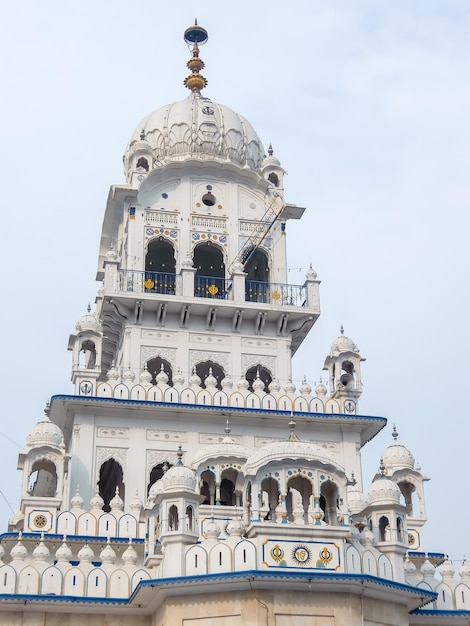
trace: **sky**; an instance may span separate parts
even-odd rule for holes
[[[466,0],[301,0],[260,2],[207,0],[198,8],[186,0],[170,3],[141,0],[138,4],[116,0],[67,2],[24,0],[3,5],[0,63],[2,94],[0,101],[0,164],[3,203],[0,248],[3,279],[0,313],[1,460],[0,527],[6,530],[8,518],[19,503],[21,474],[15,468],[29,430],[42,418],[45,403],[52,394],[72,392],[68,337],[100,285],[94,281],[102,219],[109,186],[123,182],[122,156],[129,138],[143,117],[160,106],[187,97],[183,84],[189,55],[182,33],[195,19],[209,31],[209,41],[201,50],[208,86],[204,94],[249,118],[267,148],[270,142],[288,175],[285,180],[286,200],[307,208],[301,223],[288,222],[289,283],[301,283],[310,262],[321,280],[321,316],[293,360],[294,381],[298,387],[303,376],[312,384],[320,378],[325,357],[342,324],[363,354],[361,413],[387,417],[389,426],[362,450],[364,482],[369,485],[384,449],[392,443],[392,424],[431,481],[426,484],[427,525],[424,530],[424,550],[447,553],[457,567],[470,550],[468,527],[470,510],[468,470],[470,406],[467,401],[470,303],[469,289],[470,111],[470,3]]]

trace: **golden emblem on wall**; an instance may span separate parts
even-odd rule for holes
[[[154,288],[155,283],[149,278],[144,283],[144,287],[149,290]]]
[[[279,300],[281,296],[280,292],[278,290],[274,290],[273,292],[272,290],[271,296],[273,300]]]

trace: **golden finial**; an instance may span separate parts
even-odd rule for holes
[[[188,61],[187,66],[191,71],[191,74],[184,80],[184,84],[190,91],[199,93],[207,84],[207,80],[200,73],[205,64],[199,57],[199,48],[198,44],[202,45],[208,41],[208,35],[206,30],[197,24],[197,20],[195,20],[195,24],[185,30],[184,37],[185,42],[190,46],[192,43],[192,58]]]

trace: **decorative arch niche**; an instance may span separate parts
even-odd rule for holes
[[[119,495],[124,502],[125,496],[125,487],[123,479],[123,473],[122,466],[112,458],[110,458],[101,465],[98,484],[99,493],[104,501],[103,511],[108,512],[111,510],[110,503],[111,499],[116,495],[116,486],[119,490]]]

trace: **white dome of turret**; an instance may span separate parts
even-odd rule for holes
[[[331,347],[331,356],[337,356],[342,353],[347,352],[351,352],[359,354],[359,348],[352,339],[343,334],[343,329],[341,326],[341,334],[332,342]]]
[[[36,424],[29,433],[27,437],[27,446],[31,448],[36,448],[44,446],[47,446],[59,449],[63,449],[65,447],[64,442],[64,437],[62,431],[59,426],[52,422],[46,414],[44,419]]]
[[[368,497],[371,505],[378,504],[400,504],[401,492],[397,484],[383,475],[379,475],[372,483],[368,493]]]
[[[404,446],[398,443],[397,439],[398,434],[394,425],[393,430],[394,443],[385,450],[382,456],[384,466],[387,470],[410,469],[414,469],[415,461],[413,454]]]
[[[177,464],[173,466],[161,477],[162,492],[183,491],[195,493],[197,486],[197,479],[196,474],[182,463],[182,452],[180,447],[178,451],[178,455],[179,459]]]
[[[88,331],[96,333],[102,332],[101,324],[99,320],[95,314],[91,314],[91,309],[88,305],[87,314],[81,317],[76,324],[76,328],[77,332],[84,332]]]

